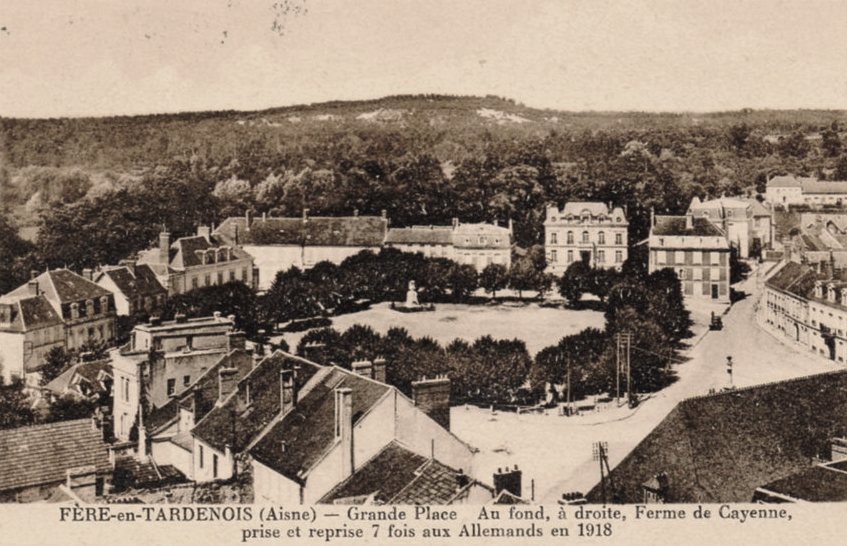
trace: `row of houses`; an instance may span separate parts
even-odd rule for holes
[[[364,216],[332,217],[312,216],[306,208],[300,218],[267,216],[255,217],[249,212],[243,216],[226,218],[211,234],[234,248],[239,248],[253,258],[258,272],[258,289],[268,289],[278,272],[294,267],[306,270],[323,261],[339,264],[345,259],[365,250],[376,252],[385,247],[392,247],[408,252],[419,252],[428,257],[448,258],[462,264],[472,265],[479,272],[490,264],[499,264],[510,268],[513,230],[511,223],[506,227],[488,223],[463,223],[454,218],[451,225],[433,226],[390,227],[386,212],[379,216]]]
[[[804,264],[789,261],[781,264],[778,269],[766,280],[757,311],[757,320],[762,327],[783,339],[818,354],[827,359],[843,363],[847,360],[847,275],[844,270],[826,271]]]

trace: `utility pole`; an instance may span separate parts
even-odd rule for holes
[[[573,415],[572,401],[571,390],[571,359],[567,357],[567,399],[568,415],[571,416]]]
[[[616,397],[618,401],[618,406],[620,406],[620,385],[622,372],[626,374],[626,391],[628,401],[631,401],[632,394],[631,387],[631,345],[633,334],[629,332],[623,332],[615,334],[616,346]]]
[[[600,472],[600,479],[602,502],[605,505],[607,501],[607,491],[606,487],[607,477],[611,486],[610,470],[608,462],[608,443],[605,441],[599,441],[593,443],[592,450],[593,459],[599,462]]]
[[[727,356],[726,367],[727,372],[729,381],[729,388],[732,389],[734,388],[733,383],[733,365],[732,356]]]

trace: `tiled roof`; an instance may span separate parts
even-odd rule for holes
[[[10,294],[0,300],[0,305],[7,307],[2,311],[10,314],[9,326],[0,327],[1,331],[23,332],[63,324],[62,320],[44,295],[15,297]]]
[[[295,381],[295,387],[299,390],[320,369],[319,365],[311,363],[285,353],[278,351],[260,362],[253,370],[240,380],[236,393],[228,398],[223,405],[214,407],[192,430],[192,435],[222,452],[227,444],[236,452],[242,452],[280,413],[280,370],[299,366]],[[246,408],[245,400],[246,386],[249,381],[251,402]],[[235,432],[233,432],[233,415],[236,415]]]
[[[723,232],[713,224],[707,218],[692,218],[691,228],[687,227],[686,216],[664,216],[660,215],[655,217],[655,223],[651,231],[651,235],[664,236],[692,236],[696,237],[711,236],[723,236]]]
[[[847,371],[839,371],[684,400],[613,470],[606,487],[610,488],[608,501],[630,503],[643,502],[642,484],[663,471],[668,477],[668,502],[750,502],[756,488],[808,468],[816,457],[828,449],[830,438],[843,436],[847,430]],[[602,499],[599,484],[588,495],[589,501],[598,502]]]
[[[828,465],[816,465],[785,477],[766,484],[762,488],[768,491],[805,501],[814,502],[842,502],[847,501],[847,472],[832,468]]]
[[[132,270],[128,267],[122,266],[105,270],[101,274],[109,277],[123,294],[130,298],[135,298],[139,296],[145,296],[167,294],[167,290],[163,287],[157,279],[156,275],[149,265],[145,264],[138,264]]]
[[[324,496],[319,503],[331,503],[354,497],[373,495],[375,503],[386,504],[415,479],[418,470],[428,459],[410,451],[396,441],[392,441],[387,445],[376,455],[360,467],[348,478]]]
[[[396,496],[390,502],[391,504],[410,505],[437,505],[446,504],[458,494],[461,489],[468,485],[470,479],[436,460],[430,459],[418,472],[418,476]]]
[[[354,425],[391,387],[362,377],[337,367],[331,367],[329,372],[318,376],[302,399],[298,399],[297,405],[256,444],[251,451],[254,458],[293,480],[300,480],[298,474],[311,468],[335,441],[335,405],[334,392],[336,388],[350,388],[352,392],[352,416]],[[286,446],[283,454],[282,442]]]
[[[46,484],[64,481],[66,477],[66,470],[72,468],[93,465],[98,472],[107,472],[110,468],[107,446],[102,439],[102,431],[94,427],[91,419],[81,419],[5,430],[0,430],[0,490],[5,490],[41,484]]]
[[[453,229],[450,227],[432,226],[430,227],[419,227],[393,228],[389,229],[386,238],[386,244],[437,244],[448,245],[452,244]]]
[[[388,225],[387,219],[375,216],[331,217],[309,217],[305,220],[300,217],[277,217],[255,218],[248,230],[246,217],[228,217],[214,232],[230,244],[235,244],[237,235],[238,244],[267,245],[298,245],[376,247],[382,245],[385,239]]]

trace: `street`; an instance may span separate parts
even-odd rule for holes
[[[454,407],[451,414],[452,431],[479,450],[474,474],[487,482],[498,467],[517,465],[524,470],[524,495],[529,497],[531,484],[535,485],[535,500],[542,502],[555,502],[564,492],[575,491],[586,492],[599,481],[599,464],[592,460],[592,444],[597,441],[607,441],[610,465],[614,468],[681,400],[730,386],[726,367],[726,356],[733,356],[733,385],[743,387],[835,370],[839,366],[810,352],[785,345],[757,326],[754,315],[756,292],[755,278],[752,276],[735,288],[747,292],[749,296],[735,304],[723,318],[724,328],[692,339],[693,346],[682,354],[689,360],[676,366],[678,381],[662,391],[651,395],[634,410],[614,407],[576,417],[560,417],[553,410],[545,414],[492,413],[479,408]]]

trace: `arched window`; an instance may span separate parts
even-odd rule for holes
[[[582,242],[584,243],[588,243],[589,241],[589,235],[588,231],[583,231],[582,234]]]
[[[601,230],[598,234],[598,244],[605,244],[605,233],[602,231]]]
[[[567,240],[567,244],[573,244],[574,242],[574,236],[572,231],[568,231],[567,234],[566,238]]]

